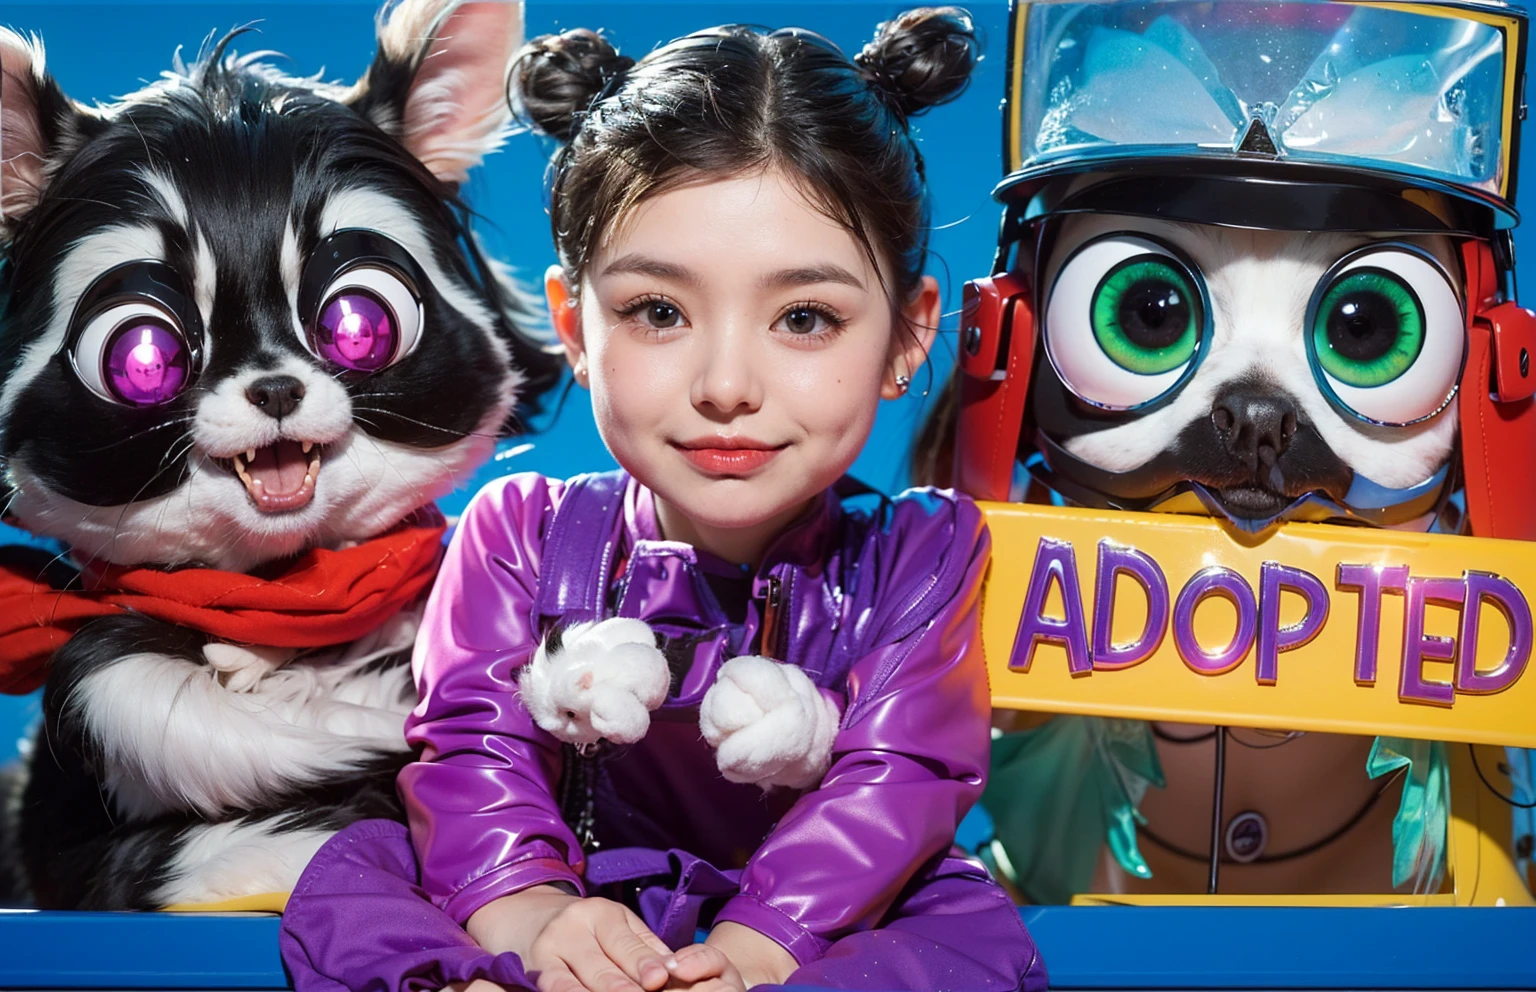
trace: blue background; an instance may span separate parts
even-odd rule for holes
[[[48,49],[48,67],[71,97],[90,102],[132,92],[167,68],[178,45],[190,59],[209,34],[252,23],[259,31],[238,41],[240,51],[268,49],[282,53],[289,72],[345,81],[357,79],[372,58],[374,0],[347,2],[239,2],[79,3],[72,0],[4,0],[0,23],[41,36]],[[999,214],[989,195],[1001,172],[999,107],[1004,91],[1007,9],[1004,0],[973,0],[969,4],[982,39],[984,57],[963,98],[916,120],[914,131],[927,161],[933,207],[930,269],[940,280],[947,312],[931,365],[934,394],[953,366],[955,317],[963,280],[989,272]],[[530,2],[527,6],[528,35],[579,27],[603,28],[624,52],[637,57],[661,42],[705,26],[728,22],[802,26],[821,32],[853,54],[873,35],[876,24],[917,3],[835,0],[741,3],[685,2]],[[466,197],[482,218],[479,226],[491,254],[512,264],[526,286],[535,289],[546,266],[554,261],[542,184],[550,144],[526,132],[516,135],[473,176]],[[484,480],[509,471],[534,470],[557,476],[613,466],[596,434],[586,393],[574,389],[556,411],[557,391],[529,436],[515,440],[472,484],[446,501],[451,512]],[[916,428],[933,396],[921,397],[930,380],[920,372],[907,399],[884,404],[873,435],[853,472],[873,486],[893,491],[907,484],[905,465]],[[0,761],[9,754],[37,710],[35,698],[0,697]],[[1522,257],[1536,257],[1530,231],[1517,236]],[[0,541],[21,536],[0,526]]]

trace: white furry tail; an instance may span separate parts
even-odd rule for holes
[[[670,672],[650,626],[637,619],[613,618],[599,622],[575,624],[542,643],[518,677],[521,697],[538,726],[563,742],[585,746],[605,739],[616,744],[631,744],[643,738],[649,729],[650,713],[664,702],[670,683]]]
[[[799,789],[816,785],[828,769],[841,716],[835,703],[820,691],[801,669],[758,656],[742,656],[725,661],[702,702],[699,725],[706,741],[716,749],[717,766],[727,781],[756,784],[766,790],[776,785]]]

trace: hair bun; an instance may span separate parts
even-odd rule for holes
[[[623,55],[605,38],[595,31],[583,28],[534,38],[527,43],[515,58],[511,69],[512,101],[518,115],[539,131],[561,141],[568,141],[579,125],[580,119],[611,79],[630,68],[635,61]]]
[[[916,8],[878,26],[875,38],[853,59],[901,113],[909,117],[957,98],[965,90],[980,52],[972,18],[968,12],[958,7]]]

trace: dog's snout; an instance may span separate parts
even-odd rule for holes
[[[305,391],[303,383],[297,378],[287,375],[273,375],[260,378],[252,382],[244,391],[250,403],[272,418],[280,419],[294,412],[304,397]]]
[[[1297,411],[1293,401],[1282,395],[1245,389],[1227,391],[1218,396],[1213,405],[1211,417],[1217,432],[1233,455],[1255,470],[1272,466],[1288,448],[1297,431]]]

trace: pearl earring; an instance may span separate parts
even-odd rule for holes
[[[910,386],[911,380],[910,376],[903,374],[899,374],[895,376],[894,382],[897,388],[901,393],[905,394]]]

